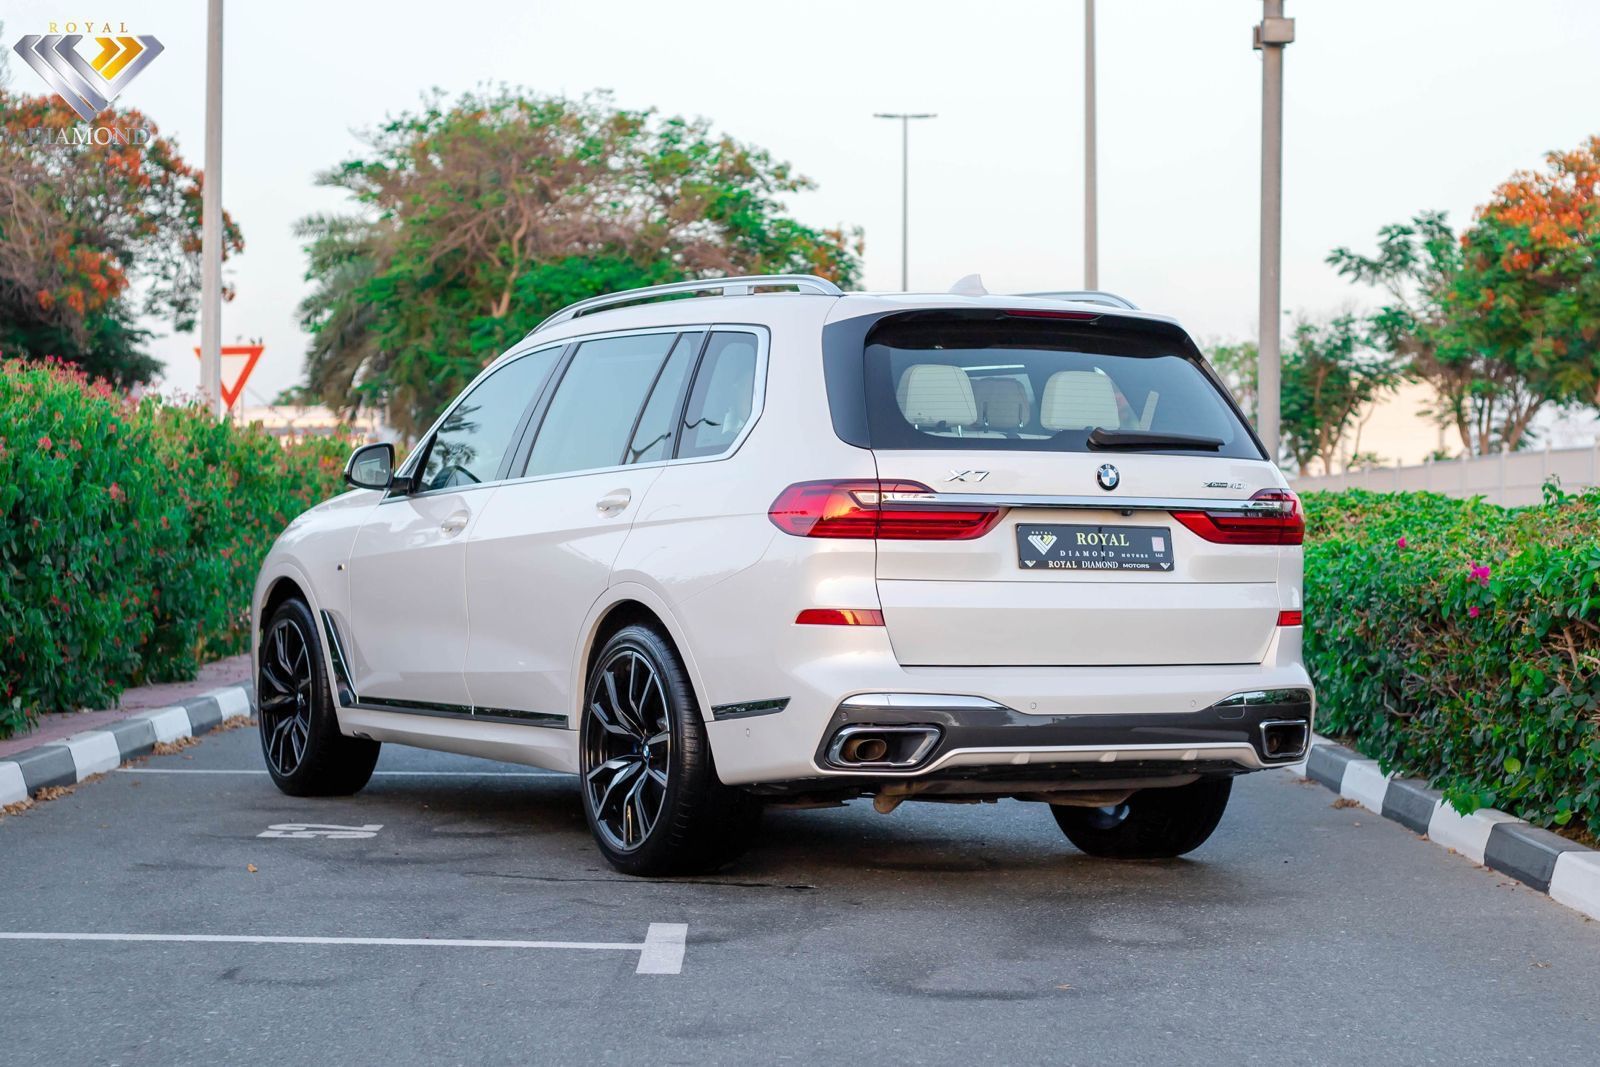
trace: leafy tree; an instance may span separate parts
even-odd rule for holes
[[[1292,346],[1284,353],[1281,393],[1281,421],[1285,446],[1303,472],[1309,471],[1312,460],[1320,461],[1323,474],[1332,472],[1340,448],[1353,427],[1360,412],[1384,390],[1392,388],[1402,377],[1395,357],[1373,348],[1363,325],[1354,315],[1344,314],[1322,323],[1303,321],[1295,327]]]
[[[1341,246],[1326,258],[1345,278],[1381,288],[1389,299],[1367,322],[1376,344],[1397,358],[1409,377],[1428,383],[1435,393],[1434,417],[1456,429],[1470,451],[1486,455],[1496,447],[1505,425],[1524,424],[1531,415],[1529,394],[1515,367],[1492,351],[1460,345],[1454,332],[1449,297],[1462,267],[1462,249],[1443,212],[1421,212],[1408,222],[1384,226],[1379,232],[1377,254],[1368,258]]]
[[[1259,356],[1257,343],[1250,341],[1236,342],[1215,342],[1209,345],[1205,354],[1220,378],[1230,391],[1246,417],[1254,421],[1256,415],[1259,372]]]
[[[1499,187],[1462,238],[1461,266],[1447,293],[1451,343],[1462,351],[1492,351],[1515,371],[1525,388],[1526,400],[1502,425],[1501,434],[1509,447],[1515,447],[1534,414],[1546,404],[1600,404],[1600,136],[1595,136],[1573,151],[1548,153],[1544,172],[1519,172]]]
[[[598,293],[694,277],[803,271],[854,284],[859,271],[859,235],[808,228],[783,214],[778,199],[812,184],[758,149],[711,135],[705,123],[616,109],[603,94],[578,100],[527,96],[504,87],[466,95],[452,104],[435,97],[364,136],[366,152],[321,176],[319,183],[348,192],[360,210],[347,216],[315,216],[301,222],[315,288],[300,310],[312,337],[305,390],[339,409],[378,406],[401,432],[413,437],[486,362],[561,305]]]
[[[76,115],[56,97],[19,95],[0,86],[0,351],[36,359],[55,356],[122,385],[150,380],[159,365],[141,349],[149,334],[135,324],[140,315],[166,316],[178,331],[192,329],[200,289],[201,177],[140,111],[106,109],[93,125],[107,143],[57,141],[79,125]],[[242,239],[232,219],[225,219],[224,253],[242,250]],[[149,143],[125,143],[147,131]]]

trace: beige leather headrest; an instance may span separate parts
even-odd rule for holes
[[[970,378],[962,368],[944,364],[914,364],[903,373],[897,388],[897,401],[906,420],[913,425],[929,426],[941,423],[952,426],[971,426],[977,419],[977,409]]]
[[[1048,378],[1041,401],[1040,422],[1046,428],[1052,430],[1087,429],[1099,426],[1114,429],[1121,425],[1114,387],[1109,377],[1096,371],[1060,371]]]

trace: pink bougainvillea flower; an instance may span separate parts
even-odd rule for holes
[[[121,488],[119,483],[113,482],[108,490],[108,494],[113,501],[120,502],[126,498],[125,491]]]
[[[1396,546],[1401,549],[1405,549],[1409,546],[1406,538],[1402,536],[1396,541]]]
[[[1475,605],[1471,605],[1468,609],[1468,614],[1470,618],[1478,618],[1481,613],[1479,607]]]
[[[53,443],[51,439],[47,434],[38,438],[38,446],[41,451],[47,451],[53,447]]]

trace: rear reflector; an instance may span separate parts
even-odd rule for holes
[[[1208,542],[1237,545],[1298,545],[1304,543],[1304,517],[1298,497],[1291,490],[1265,489],[1251,496],[1252,509],[1247,511],[1200,510],[1194,511],[1172,511],[1173,517],[1189,530]]]
[[[878,609],[848,609],[814,608],[802,610],[795,619],[796,624],[811,625],[884,626],[883,614]]]
[[[1281,611],[1278,615],[1277,626],[1282,627],[1303,626],[1303,611]]]
[[[1001,509],[991,505],[951,506],[918,504],[919,499],[932,499],[933,493],[927,486],[913,482],[865,480],[830,480],[797,483],[783,490],[769,508],[769,519],[781,530],[794,536],[820,538],[923,540],[962,540],[980,537],[997,523]]]

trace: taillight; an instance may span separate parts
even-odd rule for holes
[[[1278,613],[1277,626],[1282,627],[1297,627],[1303,625],[1303,611],[1295,611],[1285,610]]]
[[[1209,542],[1236,545],[1301,545],[1304,537],[1304,517],[1298,497],[1291,491],[1279,489],[1265,489],[1250,497],[1253,506],[1247,511],[1196,510],[1171,512],[1174,518],[1193,533]]]
[[[920,504],[919,500],[933,501],[933,490],[916,482],[864,480],[830,480],[796,483],[782,491],[769,508],[769,518],[781,530],[795,536],[821,538],[925,540],[962,540],[980,537],[997,523],[1001,509],[991,505]]]

